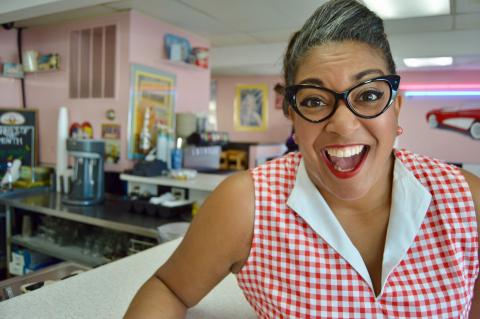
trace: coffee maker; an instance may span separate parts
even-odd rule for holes
[[[72,181],[70,187],[70,191],[63,201],[66,204],[86,206],[98,204],[104,201],[104,164],[105,142],[101,140],[83,139],[74,139],[68,138],[66,144],[67,154],[74,159]]]

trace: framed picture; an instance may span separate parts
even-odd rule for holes
[[[238,131],[264,131],[267,129],[268,113],[268,86],[265,84],[258,84],[254,85],[237,85],[234,106],[234,128]]]
[[[105,153],[104,158],[106,163],[111,164],[115,164],[119,162],[121,154],[120,153],[120,149],[121,145],[120,141],[121,135],[121,127],[119,124],[105,123],[107,124],[102,124],[101,129],[101,136],[105,143]]]
[[[130,100],[128,134],[128,159],[142,159],[156,144],[158,130],[162,128],[174,130],[174,113],[175,91],[175,75],[137,64],[131,64]]]
[[[38,117],[37,110],[33,109],[24,109],[18,108],[6,109],[0,109],[0,177],[5,174],[7,167],[7,163],[19,159],[23,166],[34,166],[38,161]]]

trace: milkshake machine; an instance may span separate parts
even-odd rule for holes
[[[63,201],[66,204],[78,205],[85,206],[98,204],[104,201],[104,164],[105,142],[101,140],[83,139],[74,139],[68,138],[66,144],[67,154],[74,159],[72,181],[68,195]]]

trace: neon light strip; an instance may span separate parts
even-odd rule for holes
[[[401,84],[399,89],[406,90],[473,90],[480,89],[480,83],[440,83],[432,84],[412,83]]]
[[[480,96],[480,91],[408,91],[404,93],[406,97],[419,96]]]

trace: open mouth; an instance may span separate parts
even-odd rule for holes
[[[348,146],[336,147],[331,146],[324,148],[322,152],[324,160],[325,160],[328,167],[334,175],[340,178],[348,178],[353,176],[358,173],[367,156],[366,156],[369,150],[369,146],[365,145],[352,145]]]

